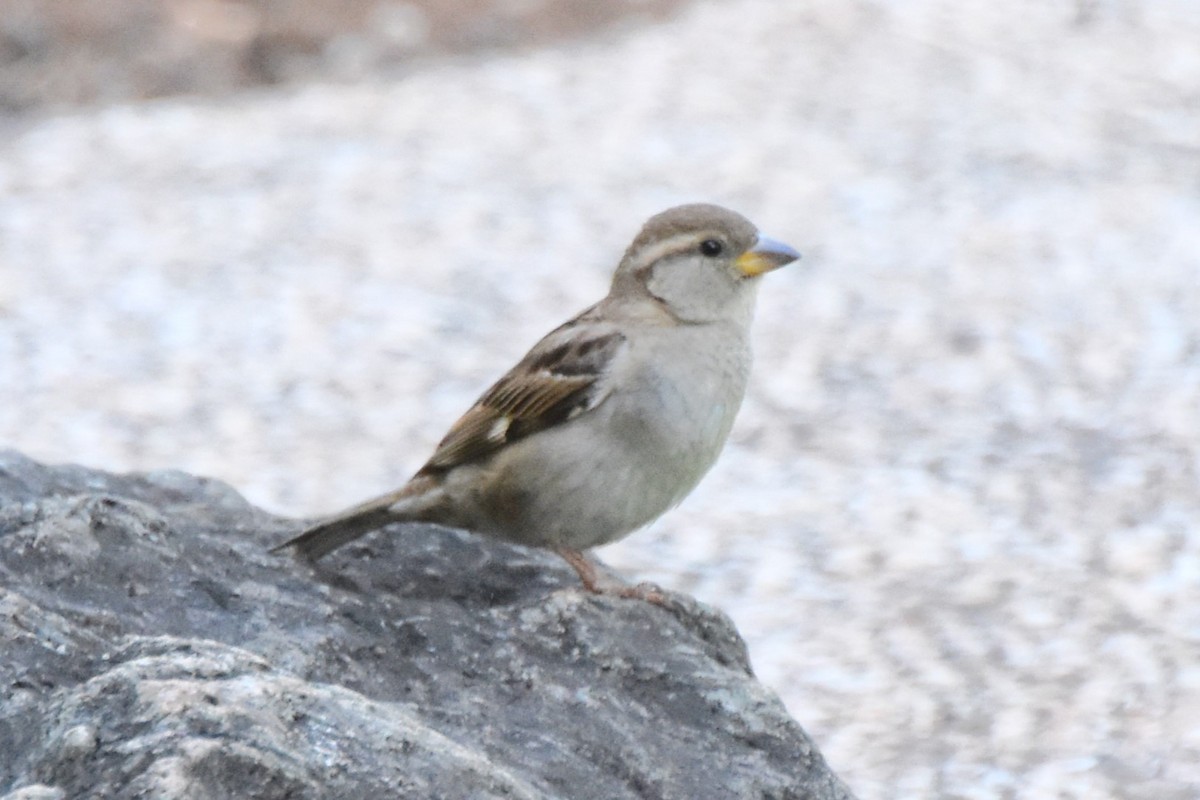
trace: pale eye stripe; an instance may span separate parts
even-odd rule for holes
[[[645,268],[668,256],[686,252],[697,248],[700,241],[705,238],[719,238],[715,235],[705,234],[701,235],[693,232],[678,234],[663,240],[643,249],[638,255],[638,269]]]

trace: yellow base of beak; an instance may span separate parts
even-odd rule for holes
[[[754,246],[736,259],[734,266],[747,277],[756,277],[765,273],[779,268],[801,258],[800,253],[790,246],[759,234]]]

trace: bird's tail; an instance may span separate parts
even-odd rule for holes
[[[320,520],[308,527],[297,536],[271,549],[272,553],[290,549],[310,561],[316,561],[334,550],[386,525],[396,522],[420,520],[421,516],[409,501],[419,499],[430,487],[414,481],[397,491],[365,502],[334,515]]]

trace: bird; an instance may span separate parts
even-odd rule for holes
[[[583,551],[618,540],[646,525],[683,500],[714,464],[729,434],[747,388],[751,362],[750,328],[762,276],[801,258],[793,247],[764,235],[743,215],[713,204],[695,203],[673,207],[648,219],[617,264],[608,295],[546,335],[454,423],[424,465],[398,489],[314,522],[271,552],[290,550],[311,562],[364,535],[396,523],[432,523],[556,552],[574,568],[584,588],[593,593],[662,599],[653,588],[605,585]]]

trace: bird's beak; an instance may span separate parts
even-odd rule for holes
[[[756,277],[786,265],[801,258],[801,254],[788,245],[760,234],[752,248],[744,253],[736,259],[735,266],[744,275],[748,277]]]

